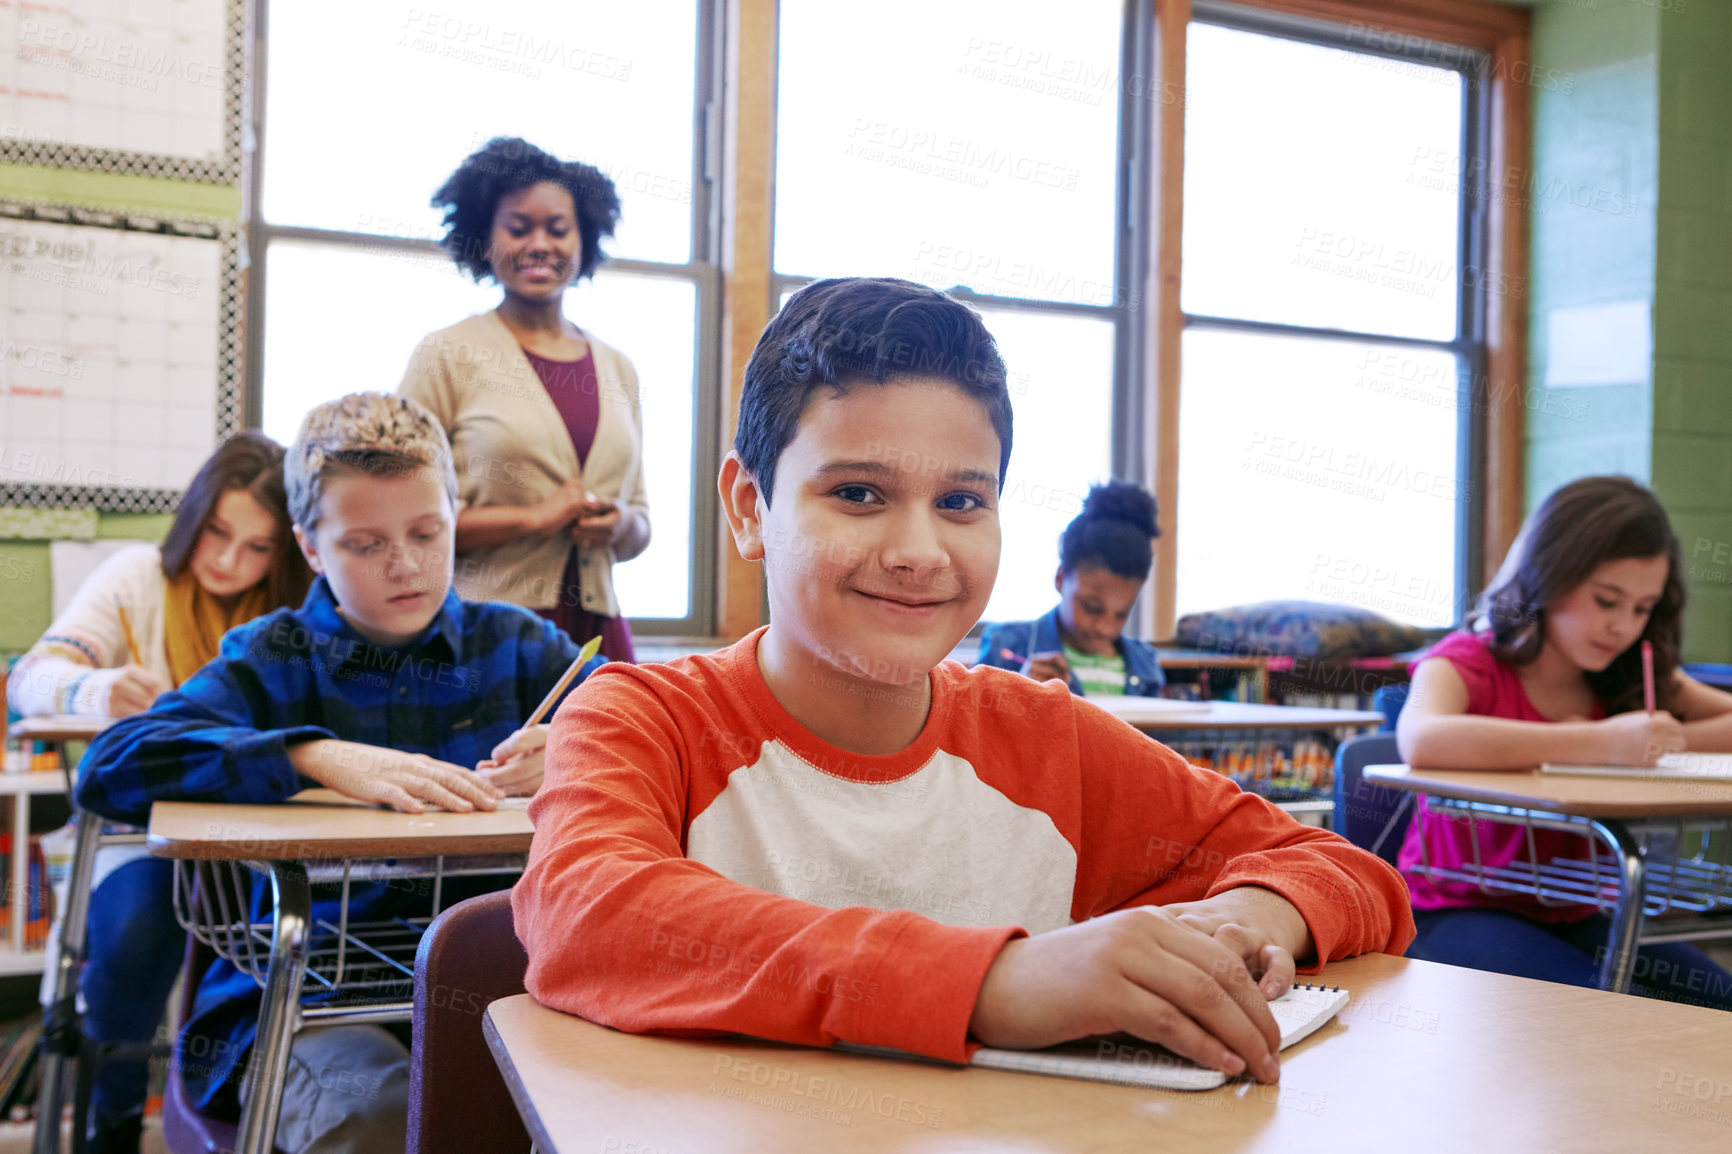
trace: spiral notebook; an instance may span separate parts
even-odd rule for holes
[[[1084,1039],[1037,1051],[980,1048],[969,1064],[986,1068],[1168,1090],[1208,1090],[1227,1083],[1229,1075],[1197,1064],[1156,1045],[1128,1037],[1122,1041],[1103,1038]],[[1281,1032],[1281,1049],[1286,1049],[1322,1027],[1350,1001],[1350,994],[1337,986],[1298,984],[1267,1004]],[[919,1056],[893,1049],[841,1043],[834,1048],[880,1056],[922,1060]]]
[[[1569,765],[1548,763],[1541,766],[1541,772],[1549,774],[1643,778],[1653,780],[1732,780],[1732,755],[1720,753],[1685,752],[1662,755],[1654,767]]]
[[[970,1060],[973,1066],[1171,1090],[1207,1090],[1227,1083],[1229,1076],[1181,1057],[1159,1046],[1133,1039],[1123,1040],[1087,1039],[1037,1051],[1024,1051],[980,1048]],[[1309,1036],[1337,1014],[1349,1002],[1350,994],[1336,986],[1297,984],[1280,997],[1267,1004],[1281,1032],[1281,1050]]]

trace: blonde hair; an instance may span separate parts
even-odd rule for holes
[[[455,506],[458,488],[452,453],[446,433],[425,405],[411,398],[371,391],[354,393],[320,405],[309,411],[284,461],[288,508],[293,522],[303,530],[311,530],[317,522],[319,501],[327,478],[356,473],[379,477],[398,477],[421,469],[436,470]]]

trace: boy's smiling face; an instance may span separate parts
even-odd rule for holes
[[[809,658],[814,670],[826,667],[869,681],[898,685],[914,683],[945,658],[980,617],[996,579],[1001,541],[998,507],[999,441],[982,404],[944,380],[916,379],[882,385],[860,382],[839,396],[829,387],[812,392],[791,440],[776,461],[773,500],[767,503],[732,454],[723,474],[723,493],[741,555],[764,562],[774,632]]]
[[[326,478],[318,501],[319,520],[311,532],[296,524],[294,533],[312,570],[326,577],[346,620],[367,639],[386,646],[405,645],[422,634],[441,608],[453,577],[453,539],[455,516],[449,494],[435,469],[418,469],[390,477],[345,473]]]

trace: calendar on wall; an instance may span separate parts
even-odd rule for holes
[[[40,206],[0,215],[0,506],[81,506],[120,511],[167,510],[216,444],[239,427],[237,356],[237,243],[235,230],[200,223],[125,220]]]
[[[125,173],[212,183],[235,183],[240,175],[240,133],[245,0],[53,0],[0,6],[0,161]]]

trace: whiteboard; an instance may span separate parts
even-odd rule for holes
[[[225,318],[234,316],[233,240],[28,219],[0,219],[0,503],[152,510],[166,508],[235,423],[234,335]]]
[[[243,0],[60,0],[56,3],[0,5],[0,159],[223,183],[238,180]]]

